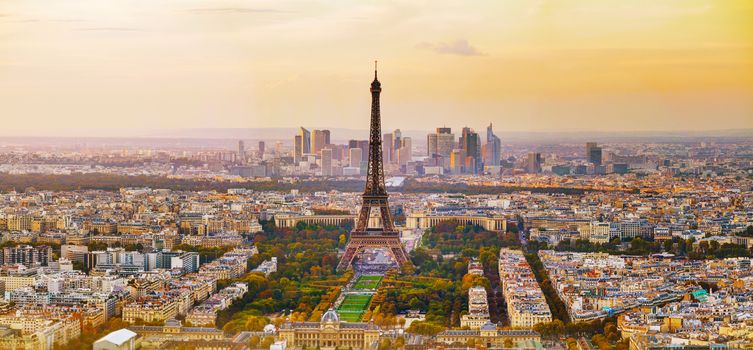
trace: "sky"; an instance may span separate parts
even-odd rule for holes
[[[373,61],[379,59],[383,128],[426,130],[445,125],[457,128],[467,125],[481,131],[490,122],[503,131],[688,131],[753,128],[753,0],[643,0],[341,1],[119,0],[2,0],[0,8],[0,135],[65,134],[72,130],[150,128],[212,128],[331,127],[367,129],[370,109],[369,84],[373,77]]]

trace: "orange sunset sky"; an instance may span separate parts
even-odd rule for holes
[[[481,128],[491,122],[501,131],[561,131],[701,130],[753,128],[753,0],[596,0],[394,1],[56,0],[5,0],[0,2],[0,114],[2,135],[61,132],[68,129],[89,128],[322,127],[367,128],[370,98],[368,88],[375,58],[379,60],[384,128],[423,129],[445,125]]]

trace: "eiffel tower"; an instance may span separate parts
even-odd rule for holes
[[[407,262],[408,258],[399,236],[399,232],[395,229],[389,208],[387,191],[384,182],[384,171],[382,161],[381,126],[380,115],[380,102],[381,84],[377,77],[376,60],[375,62],[375,76],[370,88],[372,99],[368,166],[366,184],[362,199],[362,206],[358,216],[355,229],[351,233],[345,251],[337,267],[338,272],[347,270],[351,265],[355,257],[368,248],[386,248],[400,267]],[[369,220],[372,209],[379,210],[382,228],[369,228]]]

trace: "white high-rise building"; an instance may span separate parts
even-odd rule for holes
[[[397,163],[400,165],[404,165],[411,161],[412,161],[412,139],[409,137],[405,137],[401,139],[401,147],[397,151]]]
[[[501,158],[501,142],[500,138],[496,136],[493,132],[491,123],[487,128],[487,140],[483,150],[484,151],[483,158],[485,165],[490,166],[499,166]]]
[[[324,176],[332,176],[332,150],[327,148],[328,149],[322,149],[321,152],[321,175]]]

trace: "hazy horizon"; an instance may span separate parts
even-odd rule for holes
[[[283,128],[198,128],[137,130],[133,129],[96,129],[68,130],[64,132],[43,134],[9,135],[0,131],[0,145],[69,145],[83,143],[106,145],[151,145],[155,146],[166,145],[224,145],[231,148],[237,147],[237,140],[254,141],[262,141],[291,143],[299,128],[285,127]],[[666,142],[677,143],[708,141],[733,142],[753,139],[753,129],[737,129],[694,131],[552,131],[512,131],[495,128],[494,132],[504,143],[511,144],[556,143],[580,143],[590,141],[605,143],[617,143]],[[358,129],[335,128],[321,127],[331,131],[332,142],[343,144],[352,139],[366,140],[368,136],[368,130],[364,128]],[[400,129],[403,136],[413,138],[414,145],[425,145],[426,134],[434,130]],[[460,127],[451,126],[454,134],[460,136]],[[473,128],[481,134],[485,136],[485,129]],[[383,127],[383,134],[394,130]],[[257,147],[254,143],[247,147]]]

